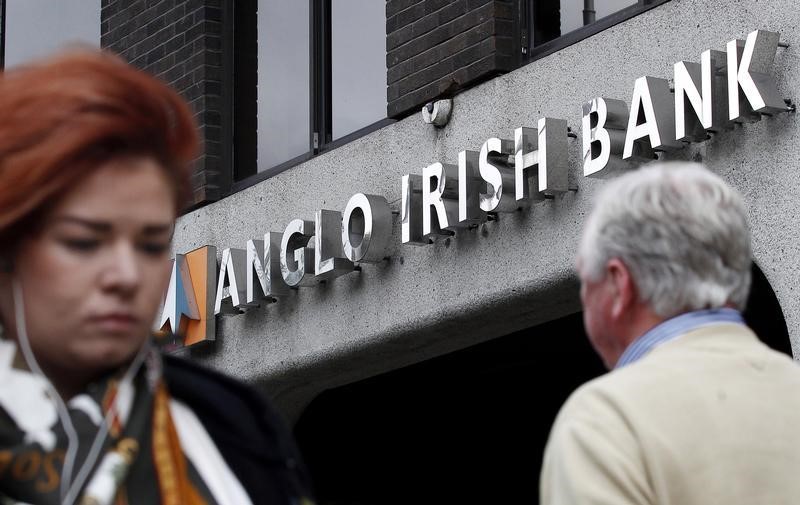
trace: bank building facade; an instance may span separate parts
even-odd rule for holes
[[[205,144],[194,181],[194,204],[177,222],[171,283],[156,327],[167,349],[253,384],[270,396],[291,425],[323,504],[460,503],[536,502],[541,454],[555,413],[572,390],[605,371],[584,334],[573,254],[594,196],[608,179],[656,160],[699,160],[741,192],[748,207],[754,252],[754,282],[745,317],[764,342],[783,352],[800,357],[800,216],[800,123],[794,108],[800,86],[800,15],[793,1],[695,0],[309,0],[105,0],[80,4],[96,22],[82,40],[116,51],[133,64],[159,75],[191,101]],[[26,9],[24,0],[1,0],[4,62],[7,68],[30,57],[24,31],[56,21]],[[64,27],[76,10],[40,1]]]

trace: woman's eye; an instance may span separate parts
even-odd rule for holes
[[[139,246],[142,251],[147,254],[154,255],[160,255],[166,252],[169,248],[169,244],[152,242],[150,243],[144,243]]]
[[[81,252],[89,252],[95,250],[99,245],[101,241],[94,239],[64,239],[62,242],[69,248],[76,251]]]

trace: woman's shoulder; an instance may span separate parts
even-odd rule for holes
[[[182,358],[166,355],[163,359],[163,376],[171,396],[189,407],[198,417],[229,466],[251,494],[278,499],[273,493],[278,492],[281,497],[299,502],[310,495],[309,479],[290,433],[282,417],[263,394],[252,387],[235,379]],[[265,474],[271,475],[272,479],[265,479]],[[255,504],[263,502],[254,499]]]
[[[250,386],[235,379],[182,358],[166,355],[163,359],[163,371],[164,379],[171,396],[191,408],[201,421],[215,441],[235,445],[255,458],[271,461],[293,457],[295,450],[284,421],[265,396]]]
[[[266,420],[269,424],[282,423],[282,420],[265,396],[250,386],[238,380],[183,358],[167,355],[162,358],[164,379],[172,397],[186,403],[194,409],[198,415],[204,414],[239,421],[262,423]]]

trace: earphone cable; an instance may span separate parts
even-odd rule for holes
[[[24,304],[21,285],[15,277],[12,282],[14,308],[17,337],[24,359],[32,372],[44,380],[55,403],[58,416],[67,437],[67,445],[62,470],[60,491],[62,499],[62,503],[68,489],[68,484],[71,480],[74,462],[79,445],[77,433],[72,422],[65,404],[61,396],[39,366],[29,342],[25,321]]]

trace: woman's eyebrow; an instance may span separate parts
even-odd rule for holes
[[[69,215],[61,215],[53,217],[52,223],[57,224],[63,223],[74,224],[88,228],[98,232],[108,232],[112,230],[112,225],[105,221],[95,220]]]
[[[69,215],[63,215],[57,216],[53,219],[52,223],[63,223],[74,224],[85,227],[97,232],[107,233],[113,230],[113,224],[102,220],[97,220]],[[169,222],[152,224],[152,223],[143,226],[141,233],[147,235],[171,234],[173,230],[173,224],[170,220]]]
[[[167,234],[171,236],[173,232],[173,222],[163,224],[156,224],[146,225],[141,232],[145,235],[156,235]]]

